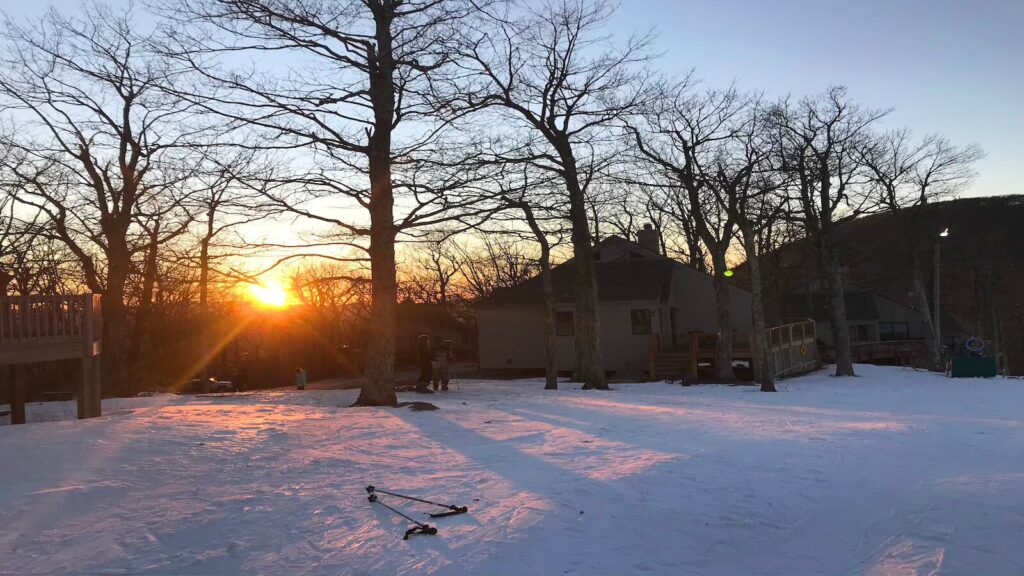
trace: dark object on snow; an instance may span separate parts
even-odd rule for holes
[[[953,378],[990,377],[995,377],[997,374],[997,367],[995,358],[964,355],[953,355],[948,362],[947,372],[948,376]]]
[[[428,411],[437,410],[440,408],[435,405],[428,402],[414,401],[412,402],[402,402],[397,404],[398,407],[408,407],[414,411]]]
[[[433,518],[445,517],[468,512],[468,507],[444,504],[409,496],[378,489],[371,485],[366,488],[367,492],[372,495],[378,492],[384,494],[410,500],[432,505],[448,509],[448,512],[442,513],[428,514]]]
[[[415,526],[408,529],[404,535],[403,540],[408,540],[409,536],[417,534],[433,535],[437,535],[437,529],[429,524],[421,523],[398,510],[382,502],[378,499],[377,492],[383,494],[449,509],[448,511],[440,513],[428,514],[432,518],[438,518],[462,514],[468,512],[468,507],[464,506],[446,505],[419,498],[399,494],[377,489],[372,485],[368,485],[365,489],[369,495],[367,500],[371,503],[377,503],[383,506],[389,510],[412,522]]]
[[[422,392],[426,391],[432,379],[433,373],[432,358],[433,360],[433,351],[431,347],[430,337],[426,334],[418,336],[417,355],[417,363],[419,370],[419,376],[417,382],[417,391]]]
[[[206,380],[198,379],[191,380],[185,385],[183,393],[190,394],[213,394],[237,392],[237,389],[231,381],[221,380],[212,377]]]
[[[412,522],[414,526],[408,529],[404,535],[403,540],[408,540],[409,536],[417,534],[432,535],[437,535],[437,529],[427,524],[419,522],[396,509],[380,501],[377,497],[371,490],[373,487],[371,486],[366,489],[369,493],[368,501],[371,503],[377,503],[398,515]]]
[[[947,361],[946,371],[948,376],[953,378],[964,377],[996,377],[998,369],[996,359],[985,355],[987,344],[984,340],[976,336],[972,336],[961,344],[959,354],[952,354]]]

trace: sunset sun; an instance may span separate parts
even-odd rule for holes
[[[248,285],[248,293],[256,304],[268,308],[284,308],[288,306],[290,302],[290,294],[285,288],[277,284],[271,283],[266,284],[252,284]]]

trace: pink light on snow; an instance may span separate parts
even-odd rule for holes
[[[565,470],[596,480],[613,480],[638,474],[660,463],[687,457],[681,455],[655,451],[607,439],[574,429],[520,417],[503,411],[479,409],[474,411],[470,419],[461,414],[459,418],[448,417],[454,422],[485,437],[498,442],[513,444],[517,450],[536,457]]]
[[[719,433],[741,434],[745,437],[775,440],[782,438],[794,440],[810,439],[835,434],[867,431],[878,432],[905,432],[910,428],[905,422],[880,418],[878,414],[859,413],[839,410],[817,409],[812,413],[802,414],[787,407],[764,405],[753,407],[745,404],[742,409],[733,410],[730,404],[718,404],[716,408],[702,407],[673,407],[644,405],[586,398],[563,398],[562,403],[629,416],[641,413],[664,422],[691,423]]]

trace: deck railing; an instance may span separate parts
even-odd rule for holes
[[[92,356],[98,352],[96,343],[100,342],[102,333],[101,312],[101,296],[92,294],[80,295],[63,295],[59,296],[39,295],[0,297],[0,349],[7,347],[25,348],[37,344],[43,346],[58,343],[82,342],[84,355]]]
[[[895,340],[889,341],[851,343],[850,347],[852,362],[857,363],[908,366],[918,368],[926,368],[928,364],[927,358],[927,348],[924,340]],[[830,362],[835,362],[835,352],[833,347],[829,347],[822,351],[823,358]]]
[[[772,363],[772,373],[775,378],[794,375],[811,371],[817,368],[820,362],[817,348],[816,327],[814,320],[807,319],[796,322],[781,325],[770,328],[766,331],[768,346]]]
[[[670,377],[684,374],[693,381],[697,380],[699,366],[715,362],[719,336],[713,333],[692,332],[684,334],[677,334],[672,345],[665,346],[658,334],[652,334],[648,354],[649,372],[652,377]],[[811,371],[817,368],[820,363],[816,339],[815,324],[813,320],[803,320],[773,327],[766,330],[773,377],[791,376]],[[753,360],[756,343],[752,332],[738,332],[733,332],[733,345],[732,356],[734,360]]]

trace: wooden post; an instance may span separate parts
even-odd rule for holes
[[[26,424],[26,390],[24,381],[21,378],[16,366],[12,364],[8,366],[11,395],[11,424]]]
[[[100,364],[97,357],[86,356],[82,361],[82,378],[77,394],[77,414],[79,419],[98,417],[101,415],[101,393],[99,368]]]
[[[656,372],[657,374],[657,355],[659,348],[659,333],[652,333],[650,338],[648,355],[649,373],[649,379],[653,381],[657,379]]]
[[[81,378],[76,390],[76,401],[77,415],[78,419],[83,419],[89,417],[90,409],[88,392],[91,387],[91,358],[83,357],[81,363]]]
[[[698,383],[699,378],[699,370],[700,342],[701,332],[690,332],[690,343],[689,358],[687,374],[687,383],[692,384]]]
[[[102,364],[99,357],[96,356],[92,358],[93,374],[93,380],[94,384],[91,395],[92,403],[92,417],[100,417],[102,414],[102,373],[101,368]]]

